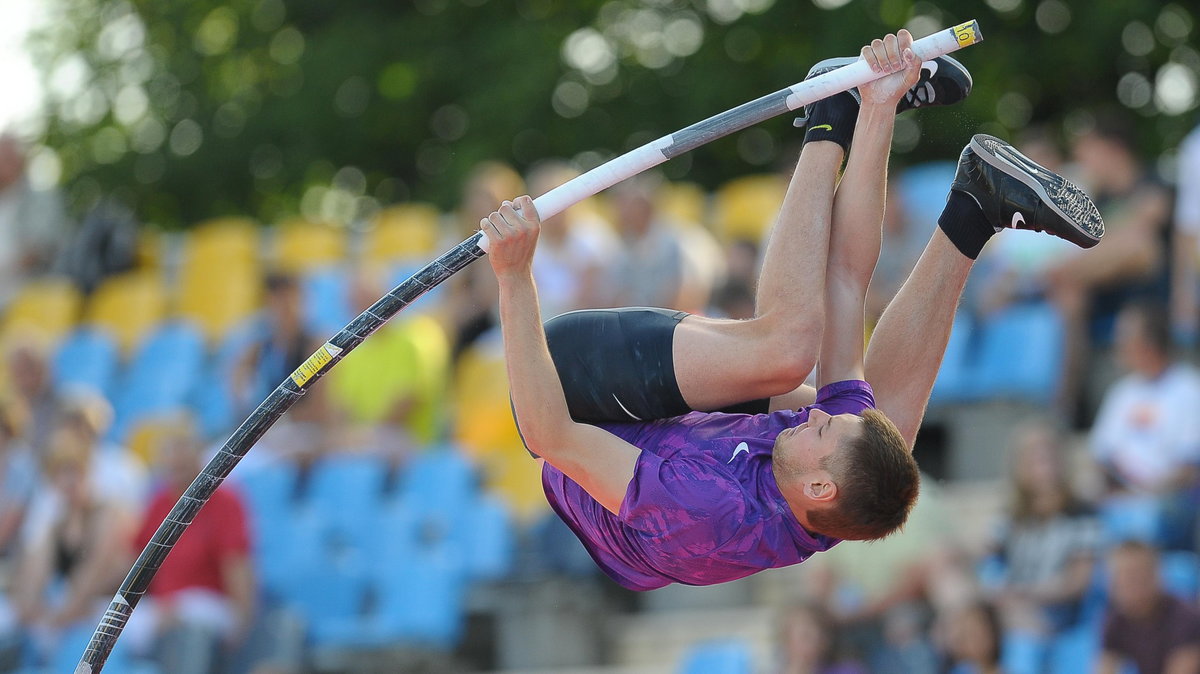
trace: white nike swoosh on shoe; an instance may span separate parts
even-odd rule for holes
[[[938,70],[938,63],[932,60],[923,62],[921,67],[923,71],[928,71],[928,78],[932,79],[936,74]]]
[[[745,452],[748,453],[749,451],[748,445],[746,442],[742,442],[737,445],[733,454],[731,458],[727,463],[731,463],[737,457],[739,453]]]
[[[1014,212],[1010,225],[1011,228],[1018,228],[1018,225],[1024,225],[1025,221],[1024,217],[1022,213],[1018,211],[1019,212]]]

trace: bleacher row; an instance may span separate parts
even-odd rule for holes
[[[301,473],[292,465],[267,466],[238,476],[235,483],[250,505],[256,564],[263,587],[270,600],[295,609],[305,618],[311,643],[318,649],[358,649],[403,644],[445,649],[454,646],[462,629],[464,597],[471,583],[501,579],[510,571],[515,543],[507,508],[494,497],[480,493],[474,468],[460,451],[438,447],[395,469],[377,457],[335,455],[318,461],[301,481]]]

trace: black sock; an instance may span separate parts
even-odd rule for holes
[[[807,106],[807,128],[803,143],[825,140],[838,143],[848,154],[853,135],[859,108],[858,104],[850,94],[844,92],[819,101]]]
[[[973,260],[977,258],[986,242],[997,232],[987,220],[982,210],[974,198],[963,192],[951,190],[948,196],[946,205],[938,220],[938,226],[963,255]]]

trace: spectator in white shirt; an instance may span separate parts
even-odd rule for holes
[[[1173,331],[1178,339],[1185,343],[1194,344],[1200,330],[1200,283],[1197,276],[1197,267],[1200,260],[1200,125],[1185,138],[1179,149],[1174,220],[1173,273],[1171,292],[1171,310]]]
[[[1165,307],[1149,304],[1134,304],[1123,309],[1118,316],[1116,328],[1116,352],[1119,363],[1127,374],[1108,391],[1102,404],[1090,439],[1091,449],[1109,477],[1109,497],[1128,495],[1154,499],[1168,509],[1188,492],[1194,490],[1197,480],[1196,468],[1200,461],[1200,375],[1191,367],[1172,359],[1169,323]],[[1190,525],[1176,523],[1191,531]]]

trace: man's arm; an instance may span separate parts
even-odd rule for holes
[[[546,343],[531,266],[539,229],[539,221],[532,200],[525,196],[517,199],[515,204],[507,202],[480,223],[490,242],[489,260],[498,280],[500,317],[510,389],[517,422],[527,446],[584,488],[593,498],[611,512],[618,513],[630,481],[640,449],[599,428],[574,422],[569,414],[564,393]]]
[[[863,48],[862,56],[874,69],[894,73],[861,87],[862,101],[847,166],[834,200],[825,288],[826,323],[818,365],[818,387],[841,380],[863,378],[866,295],[880,252],[888,160],[897,102],[919,78],[921,61],[911,51],[912,37],[905,29]]]

